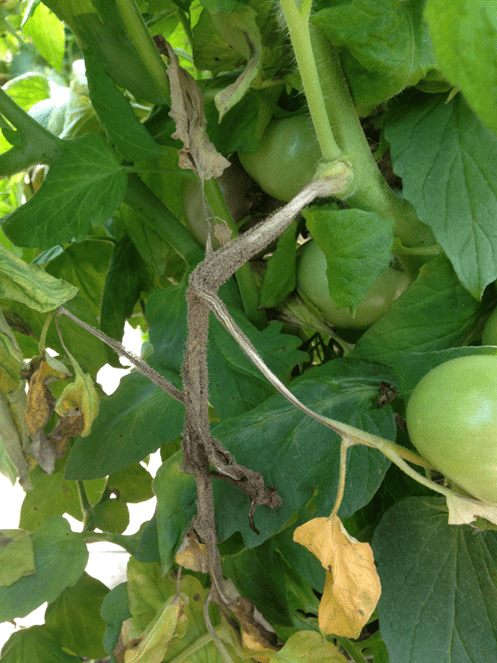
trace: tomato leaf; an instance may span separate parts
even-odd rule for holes
[[[294,290],[296,283],[295,256],[296,254],[296,237],[297,225],[295,221],[279,236],[276,249],[267,262],[267,268],[260,294],[260,307],[272,308],[285,298],[284,297]]]
[[[455,85],[460,87],[470,105],[491,130],[497,133],[497,113],[493,91],[497,83],[497,59],[495,55],[497,48],[497,36],[494,3],[481,5],[477,0],[457,0],[446,7],[442,0],[427,0],[424,15],[430,27],[430,35],[437,61],[448,79]]]
[[[428,70],[437,67],[433,54],[426,24],[422,17],[423,2],[400,3],[395,0],[349,0],[320,10],[311,19],[332,43],[345,48],[340,55],[356,104],[376,104],[397,94],[408,85],[414,85],[425,76]]]
[[[333,506],[338,478],[339,437],[321,424],[302,413],[279,394],[272,397],[246,414],[229,420],[215,427],[212,434],[232,453],[239,463],[262,473],[266,485],[276,487],[283,503],[275,512],[264,506],[255,512],[255,523],[261,534],[257,535],[250,529],[247,514],[249,506],[248,498],[228,485],[220,482],[214,485],[216,500],[216,513],[222,514],[216,522],[220,540],[227,539],[234,531],[241,531],[246,545],[250,547],[259,545],[269,536],[282,527],[292,514],[310,499],[315,489],[318,489],[316,515],[328,515]],[[390,406],[374,410],[381,382],[395,383],[395,378],[385,367],[344,359],[338,359],[311,371],[292,383],[292,392],[309,407],[324,415],[375,433],[388,439],[395,438],[395,423]],[[341,517],[348,515],[369,501],[381,482],[389,463],[379,452],[356,446],[351,452],[348,467],[345,493],[340,512]]]
[[[329,291],[335,305],[339,309],[352,306],[362,300],[369,289],[389,265],[393,240],[392,224],[374,213],[356,209],[338,210],[331,206],[307,207],[303,212],[308,228],[316,242],[326,256]]]
[[[184,412],[183,406],[142,375],[134,373],[123,378],[116,393],[101,399],[99,416],[92,426],[92,431],[88,437],[77,439],[68,458],[66,472],[66,479],[88,480],[105,476],[125,469],[130,463],[139,462],[166,442],[177,438],[182,432]],[[162,369],[161,374],[174,383],[178,384],[178,376]]]
[[[129,103],[115,85],[111,78],[106,72],[106,65],[98,60],[90,50],[86,48],[85,53],[86,72],[91,102],[97,114],[111,141],[127,161],[132,161],[156,157],[162,154],[163,150],[155,141],[146,128],[136,117]]]
[[[55,69],[60,73],[62,70],[65,46],[65,36],[63,23],[48,9],[46,5],[40,2],[38,3],[34,12],[23,25],[23,31],[26,36],[30,38],[46,61]]]
[[[94,134],[89,134],[64,143],[60,153],[51,167],[46,179],[36,194],[23,205],[6,217],[3,230],[17,245],[47,249],[58,243],[83,240],[89,234],[91,227],[101,225],[110,217],[121,202],[125,194],[127,178],[113,151],[103,138]]]
[[[106,628],[103,640],[104,648],[107,654],[112,654],[116,645],[117,644],[123,621],[131,617],[128,606],[128,602],[127,583],[121,583],[112,589],[103,600],[101,610],[101,614],[106,623]]]
[[[84,573],[75,585],[71,587],[66,587],[55,601],[48,606],[45,617],[46,626],[57,639],[61,646],[81,656],[86,656],[96,659],[106,655],[102,643],[105,627],[105,623],[100,613],[103,601],[109,590],[102,582]]]
[[[445,349],[461,344],[483,310],[483,305],[474,299],[460,283],[446,256],[439,256],[423,266],[417,278],[403,294],[391,306],[388,312],[373,325],[360,339],[352,352],[352,356],[365,358],[393,366],[402,361],[403,354],[410,351],[422,352]]]
[[[28,660],[32,663],[46,663],[48,660],[51,663],[80,663],[81,659],[65,652],[50,631],[44,626],[37,625],[14,632],[3,647],[1,652],[2,660],[6,663],[22,663]]]
[[[494,258],[497,247],[497,230],[495,224],[497,213],[497,184],[494,176],[497,157],[497,139],[483,124],[467,105],[460,94],[447,103],[447,95],[427,95],[419,93],[399,100],[392,105],[385,121],[385,135],[391,146],[391,155],[395,173],[403,178],[403,196],[412,203],[420,220],[431,227],[436,238],[450,259],[461,282],[475,298],[480,299],[484,288],[497,277],[497,265]]]
[[[83,572],[88,560],[88,550],[78,534],[72,532],[69,523],[64,519],[58,516],[54,516],[44,523],[32,536],[36,573],[20,579],[9,587],[0,587],[0,620],[5,621],[19,617],[24,617],[46,601],[54,601],[64,588],[75,584]]]
[[[387,646],[390,658],[397,663],[413,663],[418,660],[427,663],[476,663],[497,659],[497,536],[495,532],[477,533],[470,526],[449,526],[443,498],[411,497],[396,504],[385,514],[374,535],[373,547],[383,589],[378,608],[382,636]]]

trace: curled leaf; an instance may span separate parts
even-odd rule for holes
[[[171,110],[169,114],[176,124],[176,130],[172,137],[181,140],[184,146],[179,153],[179,167],[192,170],[203,180],[221,176],[224,170],[231,165],[229,161],[219,153],[209,139],[206,131],[207,123],[204,111],[203,97],[199,86],[190,74],[180,67],[178,58],[169,44],[165,41],[170,62],[167,72],[170,81],[171,95]]]
[[[475,521],[479,518],[482,518],[497,526],[497,505],[483,502],[463,496],[458,496],[454,494],[447,498],[447,505],[449,512],[449,517],[448,521],[450,525],[454,525],[469,524]]]
[[[377,605],[381,592],[381,586],[374,562],[371,546],[367,543],[361,543],[349,535],[338,517],[328,518],[316,518],[297,528],[294,533],[294,541],[304,546],[318,558],[327,572],[324,591],[319,608],[319,626],[323,633],[348,637],[357,638]]]
[[[180,547],[176,553],[175,560],[177,564],[193,571],[204,573],[208,573],[208,556],[207,547],[201,543],[195,533],[196,532],[187,532]]]
[[[284,644],[280,639],[274,630],[248,598],[239,597],[230,607],[230,608],[237,618],[239,622],[241,631],[242,644],[244,648],[254,652],[278,652]],[[260,663],[266,663],[270,660],[262,655],[254,655],[253,658]]]
[[[76,423],[74,418],[81,412],[84,424],[79,434],[83,437],[90,435],[92,423],[98,415],[99,407],[99,397],[92,380],[91,375],[83,373],[79,367],[75,365],[76,376],[75,381],[66,387],[57,402],[55,409],[58,415],[62,417],[68,416],[76,427],[81,427],[81,423]],[[69,426],[70,421],[66,422]]]

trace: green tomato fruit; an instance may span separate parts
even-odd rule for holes
[[[298,286],[303,294],[321,313],[324,321],[329,325],[349,329],[364,329],[369,327],[381,317],[388,309],[392,303],[396,299],[405,291],[409,284],[409,280],[405,274],[389,267],[383,273],[367,292],[364,299],[357,305],[355,316],[351,314],[349,308],[338,309],[335,305],[329,292],[326,270],[327,265],[325,255],[314,240],[305,245],[301,256],[297,272]]]
[[[497,307],[491,314],[486,323],[483,331],[482,338],[482,345],[497,345]]]
[[[434,368],[418,383],[409,400],[406,417],[408,430],[413,443],[421,455],[448,478],[473,496],[485,501],[497,503],[497,355],[474,355],[450,360]]]
[[[313,177],[317,163],[321,157],[321,153],[314,130],[310,120],[307,116],[299,115],[292,117],[273,120],[269,123],[263,135],[260,149],[254,154],[238,153],[242,165],[264,191],[279,200],[287,202],[293,198]]]

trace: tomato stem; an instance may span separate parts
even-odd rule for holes
[[[166,99],[170,99],[170,91],[165,66],[153,41],[150,33],[134,0],[115,0],[126,28],[126,30],[142,61],[147,68],[157,87]]]
[[[246,314],[249,319],[257,328],[262,329],[267,326],[267,319],[264,311],[258,309],[259,301],[259,293],[251,267],[248,261],[236,272],[236,277]],[[225,222],[232,233],[232,240],[238,236],[238,230],[227,205],[217,179],[212,178],[203,182],[203,187],[205,198],[213,215],[214,219],[218,218]]]
[[[322,154],[323,161],[330,162],[339,159],[341,155],[341,149],[337,144],[330,125],[318,74],[315,57],[311,42],[308,20],[312,1],[306,0],[300,10],[294,0],[280,0],[282,11],[289,30],[292,45],[300,73],[307,102]]]

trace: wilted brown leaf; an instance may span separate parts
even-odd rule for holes
[[[357,638],[377,605],[381,592],[381,586],[374,562],[371,546],[367,543],[360,543],[347,533],[339,518],[335,516],[331,518],[316,518],[297,528],[294,533],[294,541],[304,546],[318,558],[327,572],[324,592],[319,607],[319,626],[323,633],[348,637]]]
[[[168,115],[175,121],[176,131],[171,136],[180,140],[184,146],[179,153],[179,167],[192,170],[203,180],[220,177],[223,172],[230,164],[216,149],[209,139],[206,130],[207,122],[205,117],[202,93],[197,83],[190,74],[180,67],[178,58],[170,45],[166,42],[170,63],[167,72],[170,81],[171,97],[171,109]]]
[[[67,414],[62,416],[58,415],[58,423],[47,438],[55,452],[57,458],[64,457],[67,446],[71,438],[82,434],[85,426],[84,418],[81,411],[69,410]]]
[[[248,598],[239,597],[230,607],[233,613],[237,618],[239,622],[241,631],[242,643],[244,648],[254,652],[278,652],[285,643],[278,636],[274,630]],[[269,663],[269,658],[262,655],[254,654],[253,658],[260,663]]]
[[[33,439],[40,429],[43,429],[54,410],[55,406],[55,399],[51,393],[47,386],[51,379],[60,379],[58,372],[55,372],[45,360],[42,360],[30,379],[27,397],[27,406],[25,414],[25,418],[29,433]]]

